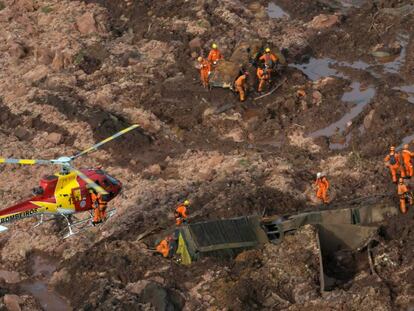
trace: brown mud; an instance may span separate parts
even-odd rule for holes
[[[42,0],[39,8],[22,7],[18,22],[34,32],[33,51],[44,39],[40,34],[50,31],[39,23],[53,19],[55,30],[64,27],[63,41],[75,59],[69,67],[51,70],[47,77],[31,82],[22,96],[8,93],[7,84],[2,82],[0,140],[8,154],[18,157],[20,153],[39,154],[38,159],[57,154],[73,154],[137,122],[142,128],[104,146],[102,150],[77,163],[81,166],[101,166],[124,183],[123,193],[112,204],[120,211],[106,223],[65,241],[58,240],[55,224],[33,229],[31,220],[15,224],[1,240],[1,263],[5,269],[17,271],[28,280],[22,287],[7,284],[5,292],[31,296],[46,310],[44,299],[47,284],[59,293],[51,296],[57,304],[61,294],[75,310],[150,310],[151,306],[158,310],[313,310],[325,308],[351,310],[387,310],[406,309],[414,305],[412,258],[412,214],[393,218],[383,224],[372,252],[376,274],[371,273],[366,254],[342,254],[345,269],[329,271],[343,282],[337,289],[321,295],[318,280],[319,266],[314,228],[305,228],[279,245],[270,245],[240,254],[234,261],[205,259],[185,267],[155,255],[152,250],[155,237],[172,228],[172,208],[186,197],[192,201],[191,222],[255,214],[263,216],[293,214],[314,209],[351,207],[372,204],[397,204],[396,190],[382,161],[390,145],[410,143],[414,136],[413,83],[414,54],[413,31],[413,14],[395,15],[396,10],[411,1],[199,1],[190,5],[188,1],[68,1],[63,4],[50,0]],[[282,47],[290,64],[277,72],[273,86],[283,78],[286,82],[272,94],[257,100],[256,82],[251,83],[246,102],[240,103],[236,94],[227,89],[202,89],[194,60],[199,54],[206,55],[212,42],[217,42],[228,59],[238,43],[260,37],[266,45]],[[2,175],[12,182],[2,184],[1,195],[5,206],[26,195],[39,171],[30,169],[2,168]],[[3,81],[10,75],[20,84],[39,63],[34,63],[34,51],[16,59],[6,57]],[[331,204],[323,208],[315,198],[312,185],[317,171],[326,172],[332,185]],[[55,257],[59,263],[48,263],[52,267],[41,278],[29,267],[38,267],[34,255],[38,250]],[[80,34],[74,22],[86,12],[93,12],[92,32]],[[336,24],[315,30],[308,25],[320,14],[334,16]],[[62,134],[60,142],[45,149],[39,132]],[[153,227],[153,235],[137,242],[136,237]],[[306,92],[303,98],[298,96],[298,89]],[[24,34],[17,28],[7,32]],[[32,234],[35,242],[27,243]],[[7,6],[18,5],[7,0]]]

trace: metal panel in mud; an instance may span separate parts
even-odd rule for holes
[[[396,215],[398,212],[396,208],[392,206],[375,205],[373,206],[365,206],[357,208],[350,208],[330,210],[318,211],[294,215],[289,217],[282,222],[282,225],[284,232],[296,230],[300,227],[309,224],[366,224],[377,223],[383,221],[391,215]]]
[[[332,290],[338,283],[344,282],[340,278],[338,273],[329,273],[334,268],[345,268],[337,262],[337,254],[352,254],[367,246],[377,232],[377,227],[371,227],[348,224],[324,224],[322,225],[317,225],[318,231],[319,259],[320,257],[320,277],[321,291]]]
[[[398,214],[398,210],[396,207],[392,206],[386,206],[377,205],[373,206],[370,206],[362,207],[354,210],[357,210],[359,215],[359,223],[362,224],[366,224],[382,222],[383,221],[391,216],[396,215]]]
[[[250,216],[230,219],[209,221],[186,225],[181,229],[182,235],[187,244],[187,248],[193,258],[205,256],[231,257],[243,250],[253,248],[268,242],[267,236],[261,228],[258,216]]]

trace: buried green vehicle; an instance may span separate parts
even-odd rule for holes
[[[283,217],[262,218],[258,216],[250,216],[228,219],[207,221],[183,225],[175,231],[175,235],[178,240],[175,256],[180,263],[189,264],[204,257],[232,258],[243,251],[260,247],[266,243],[283,243],[283,239],[286,234],[293,234],[301,227],[307,225],[314,225],[317,230],[317,239],[319,247],[320,277],[321,291],[330,290],[343,281],[335,276],[340,272],[341,265],[336,264],[335,256],[354,253],[362,250],[366,251],[378,230],[377,224],[389,217],[398,213],[394,206],[373,205],[375,206],[368,206],[311,212]]]

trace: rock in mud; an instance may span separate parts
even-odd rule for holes
[[[90,34],[98,32],[96,20],[95,19],[93,13],[88,12],[79,17],[76,21],[76,26],[78,30],[81,34]]]
[[[200,37],[197,37],[193,39],[189,42],[189,48],[192,50],[201,49],[203,44],[203,43]]]
[[[29,138],[30,133],[26,128],[22,127],[17,127],[14,133],[14,135],[20,140],[25,140]]]
[[[13,41],[8,44],[8,51],[11,57],[18,59],[20,59],[26,56],[26,49],[24,45],[22,43],[16,42]]]
[[[5,282],[11,284],[17,283],[21,281],[20,275],[18,272],[14,271],[0,270],[0,279],[4,279]]]
[[[4,303],[8,311],[21,311],[20,303],[21,301],[19,296],[11,294],[6,294],[4,297]]]
[[[340,22],[340,19],[338,15],[328,15],[322,14],[313,18],[313,20],[307,24],[307,27],[312,29],[319,30],[330,28],[334,26]]]
[[[15,5],[17,10],[21,11],[32,12],[36,10],[37,8],[35,1],[31,0],[18,0],[14,2]]]
[[[141,297],[142,302],[146,303],[150,303],[156,310],[175,310],[175,306],[168,291],[159,285],[151,281],[141,292]]]
[[[147,177],[151,177],[153,176],[155,177],[160,175],[161,173],[161,168],[159,164],[155,164],[148,167],[148,168],[144,170],[143,175]]]
[[[49,68],[45,65],[40,65],[38,66],[32,70],[26,73],[23,77],[29,85],[30,84],[37,83],[45,79],[47,76],[49,72]]]
[[[372,110],[367,114],[369,115],[366,115],[363,121],[363,124],[365,129],[369,129],[371,127],[375,111],[374,109]]]
[[[312,94],[312,104],[318,106],[322,103],[322,98],[323,98],[321,93],[318,91],[314,91]]]
[[[134,283],[129,283],[126,287],[126,289],[132,293],[139,295],[141,295],[142,291],[152,282],[145,280],[140,280]]]
[[[62,134],[58,133],[50,133],[46,138],[46,140],[56,145],[60,143],[62,140]]]
[[[36,47],[34,53],[36,61],[37,62],[40,64],[47,65],[51,64],[53,60],[54,54],[51,50],[50,48],[46,47],[38,46],[40,47]]]

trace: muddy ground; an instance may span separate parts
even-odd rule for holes
[[[297,1],[279,0],[269,5],[269,1],[138,1],[0,0],[0,48],[3,55],[0,60],[0,139],[2,156],[45,159],[74,154],[135,122],[143,128],[74,163],[79,168],[101,166],[124,183],[123,193],[110,204],[119,211],[106,223],[67,240],[62,240],[63,223],[51,221],[34,229],[35,220],[25,220],[14,224],[0,238],[1,289],[2,305],[9,309],[17,303],[24,310],[54,310],[52,306],[80,310],[255,310],[406,310],[414,306],[412,254],[412,214],[393,218],[383,224],[372,252],[375,274],[364,264],[347,283],[327,293],[320,294],[317,251],[314,228],[306,227],[282,243],[242,253],[234,260],[203,259],[187,268],[156,256],[149,249],[154,237],[137,242],[137,235],[155,227],[154,236],[173,227],[172,209],[179,200],[189,198],[192,202],[192,221],[247,215],[284,215],[321,208],[314,196],[312,185],[317,171],[326,172],[332,185],[330,208],[343,208],[351,205],[380,204],[397,205],[396,190],[382,161],[390,145],[410,144],[414,137],[414,40],[414,14],[412,1]],[[211,42],[217,42],[226,59],[240,42],[259,38],[273,48],[283,49],[289,64],[278,72],[273,85],[285,78],[285,83],[272,94],[257,100],[256,81],[252,79],[247,101],[241,104],[230,90],[218,89],[206,90],[201,87],[195,61],[198,55],[206,55]],[[2,178],[0,184],[1,208],[27,197],[42,175],[52,173],[53,167],[4,167],[0,168]],[[298,97],[297,90],[305,90],[306,96]]]

